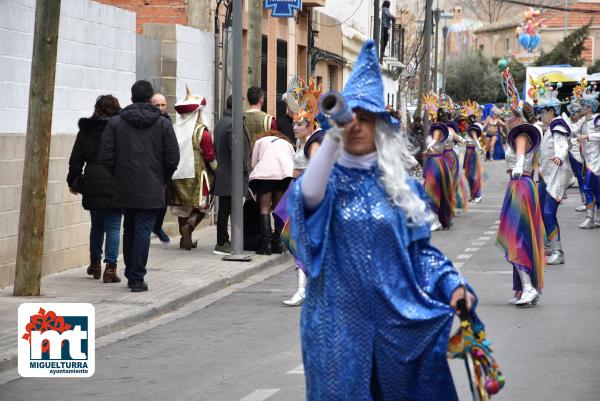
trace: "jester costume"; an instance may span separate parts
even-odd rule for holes
[[[457,211],[466,209],[468,200],[466,192],[466,185],[460,173],[460,164],[458,155],[454,149],[454,139],[459,136],[455,134],[458,130],[457,122],[451,121],[446,124],[449,130],[449,135],[444,145],[444,151],[443,153],[451,173],[453,192],[453,209]]]
[[[293,184],[288,205],[297,252],[307,268],[310,278],[301,318],[302,346],[308,401],[367,401],[372,400],[453,401],[458,400],[447,362],[448,340],[454,313],[449,304],[450,297],[463,281],[448,259],[430,244],[430,229],[428,224],[411,224],[402,209],[391,202],[380,180],[382,173],[377,164],[377,153],[360,156],[350,155],[340,148],[340,144],[329,134],[303,176]],[[383,86],[374,40],[368,40],[363,47],[343,94],[351,110],[361,109],[372,113],[392,127],[398,124],[386,111],[383,99]],[[304,191],[304,181],[310,176],[320,176],[325,191],[316,207],[310,207]],[[406,178],[408,186],[423,201],[427,197],[421,186],[412,179]]]

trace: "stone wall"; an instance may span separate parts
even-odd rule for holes
[[[45,255],[43,269],[44,274],[80,266],[88,262],[89,216],[81,207],[80,198],[69,193],[65,181],[69,157],[77,131],[77,122],[80,117],[91,115],[96,97],[101,94],[111,93],[119,98],[122,106],[129,104],[129,90],[135,79],[135,13],[87,0],[62,0],[54,104],[47,201],[46,232],[44,245]],[[26,128],[35,8],[35,0],[0,0],[0,94],[0,187],[0,287],[12,284],[14,276]]]

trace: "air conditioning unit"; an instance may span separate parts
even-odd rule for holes
[[[312,25],[311,27],[313,32],[318,35],[319,32],[321,27],[321,13],[317,10],[315,8],[311,8],[311,15]]]

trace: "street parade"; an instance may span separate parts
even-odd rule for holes
[[[585,0],[546,2],[493,1],[233,0],[163,1],[91,0],[0,0],[6,13],[1,13],[0,84],[6,95],[0,113],[0,287],[0,400],[405,401],[598,401],[600,328],[598,286],[600,263],[595,253],[600,237],[600,54],[593,43],[600,33],[600,5]]]

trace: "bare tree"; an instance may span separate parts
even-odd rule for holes
[[[491,24],[502,20],[506,18],[510,18],[524,10],[528,6],[522,5],[514,4],[504,0],[455,0],[454,3],[471,13],[477,20],[487,24]],[[520,0],[533,8],[545,5],[561,5],[565,0]]]

